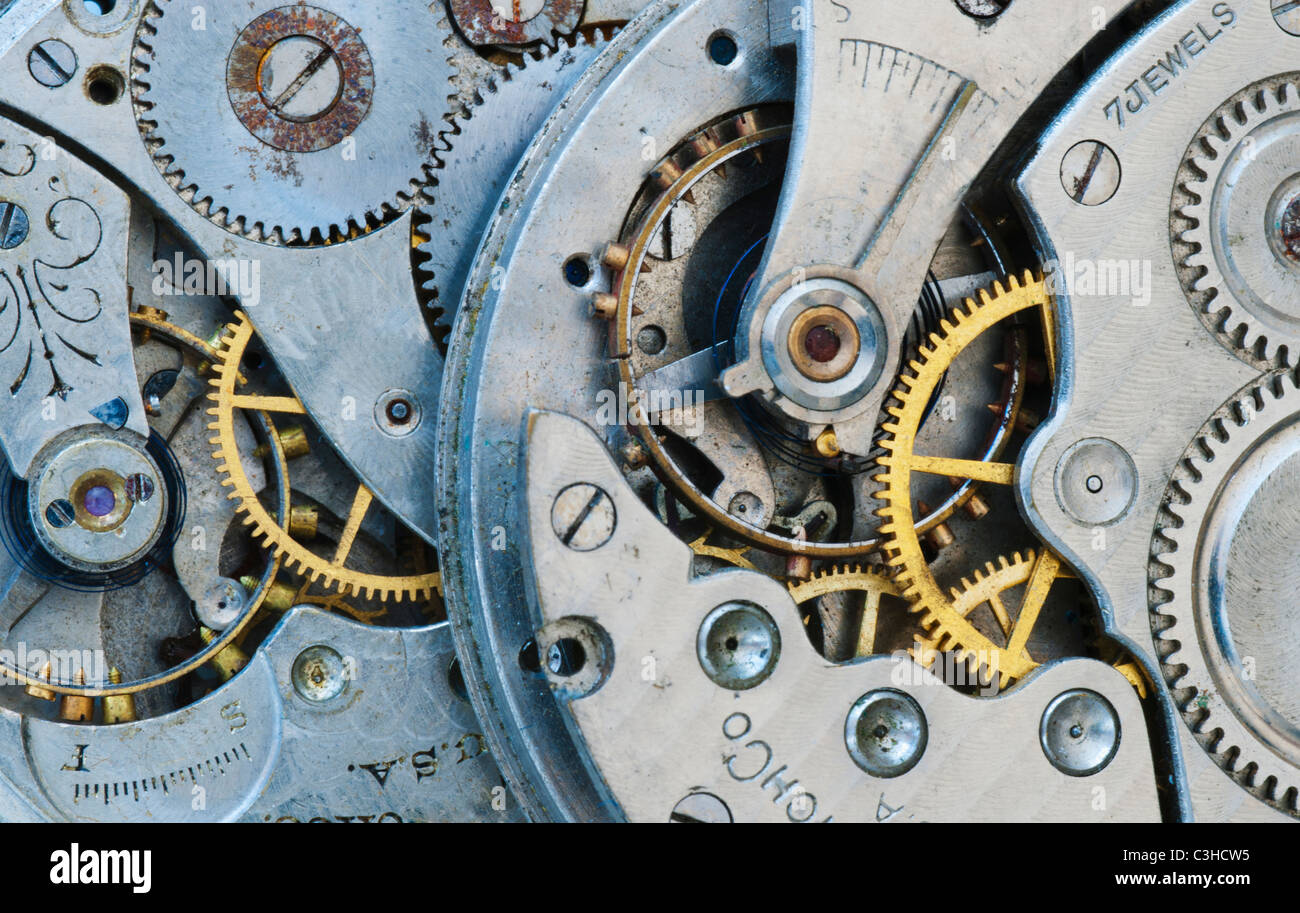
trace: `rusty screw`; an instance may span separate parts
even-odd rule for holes
[[[136,473],[126,478],[125,487],[128,499],[134,502],[144,502],[151,499],[155,491],[155,483],[149,476],[142,473]]]
[[[1075,202],[1088,206],[1100,205],[1111,199],[1118,190],[1121,179],[1121,169],[1118,157],[1110,147],[1100,141],[1088,140],[1076,144],[1068,150],[1062,160],[1060,176],[1065,191]]]

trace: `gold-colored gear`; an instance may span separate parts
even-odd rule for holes
[[[1023,554],[1016,552],[1010,558],[1002,556],[961,581],[961,586],[950,590],[952,610],[968,619],[981,607],[987,607],[1000,628],[1004,638],[1009,638],[1014,628],[1014,622],[1002,598],[1007,591],[1026,584],[1031,578],[1038,560],[1033,550]],[[967,649],[947,631],[937,631],[934,636],[922,640],[911,652],[915,660],[929,668],[941,653],[953,653],[969,666],[978,667],[981,657]],[[1136,664],[1113,648],[1103,658],[1126,677],[1141,697],[1146,697],[1145,681]],[[1034,661],[1026,650],[1023,657],[1030,662]],[[1068,576],[1064,571],[1057,576]]]
[[[320,557],[294,538],[285,526],[281,526],[263,506],[245,475],[234,432],[233,414],[235,409],[264,413],[306,415],[306,410],[296,397],[241,394],[239,367],[255,331],[244,312],[237,312],[218,348],[219,360],[212,365],[214,390],[209,394],[215,406],[207,411],[214,419],[208,426],[216,434],[211,440],[223,485],[232,489],[228,497],[238,501],[244,524],[252,527],[253,537],[265,539],[265,545],[284,559],[286,568],[298,570],[308,581],[328,590],[382,600],[431,599],[434,592],[441,594],[440,573],[387,576],[348,569],[345,564],[374,494],[363,484],[359,483],[333,558]],[[275,427],[267,414],[268,427]]]
[[[898,403],[887,407],[892,419],[883,425],[885,454],[880,458],[883,508],[879,511],[889,563],[897,567],[899,584],[926,633],[945,650],[956,650],[965,659],[978,663],[1001,688],[1023,677],[1039,665],[1026,648],[1053,581],[1065,575],[1059,557],[1046,548],[1024,565],[1027,569],[1019,611],[1012,620],[1005,608],[1004,643],[997,643],[974,626],[954,600],[962,592],[944,593],[928,567],[916,527],[911,492],[911,474],[923,473],[1011,486],[1016,475],[1013,463],[948,458],[916,454],[915,443],[930,397],[953,362],[977,337],[1008,317],[1030,308],[1050,309],[1045,282],[1026,273],[1020,281],[1014,276],[979,294],[979,302],[969,299],[940,324],[941,332],[931,334],[929,342],[922,346],[893,394]],[[996,598],[995,585],[983,576],[971,582],[969,600],[991,593]]]
[[[873,655],[876,651],[876,638],[881,601],[884,596],[902,597],[902,592],[893,576],[884,569],[867,566],[836,565],[815,573],[807,580],[787,582],[787,587],[796,604],[800,605],[829,594],[844,592],[862,592],[866,598],[862,609],[854,656],[861,657]]]

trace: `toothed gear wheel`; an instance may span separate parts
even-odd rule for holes
[[[879,637],[882,603],[885,597],[901,598],[901,591],[888,569],[858,565],[833,565],[815,573],[807,580],[787,582],[787,587],[796,604],[801,605],[828,595],[842,593],[861,593],[860,606],[855,607],[849,616],[855,620],[848,630],[847,646],[851,657],[863,657],[883,652]],[[831,636],[823,626],[823,638],[828,642],[825,646],[827,658],[836,661],[849,658],[838,644],[832,645]],[[828,612],[821,608],[823,625],[837,614],[834,610]]]
[[[443,134],[438,176],[445,176],[431,192],[432,202],[420,208],[428,238],[417,246],[424,260],[416,262],[421,272],[430,276],[422,286],[442,311],[437,322],[450,326],[480,240],[486,232],[507,183],[517,163],[554,108],[607,42],[602,36],[591,39],[579,36],[571,47],[562,41],[556,49],[545,48],[524,58],[523,65],[509,65],[479,87],[475,105],[455,120],[456,132]]]
[[[1173,250],[1181,282],[1190,303],[1219,339],[1253,367],[1296,363],[1300,350],[1300,175],[1295,166],[1300,157],[1300,74],[1293,74],[1245,89],[1223,104],[1201,129],[1188,150],[1174,197]]]
[[[305,414],[305,410],[295,398],[240,394],[242,379],[239,367],[255,331],[245,315],[236,311],[236,321],[229,325],[219,348],[220,361],[213,366],[211,424],[214,457],[224,486],[232,489],[228,497],[238,501],[244,524],[277,556],[283,556],[286,569],[295,570],[320,588],[381,600],[430,599],[435,592],[441,595],[441,574],[390,575],[369,573],[344,566],[374,495],[360,483],[333,558],[318,555],[297,539],[273,517],[257,496],[245,473],[234,431],[234,410],[241,409],[295,415]]]
[[[883,569],[868,566],[852,565],[835,565],[814,573],[808,580],[788,582],[787,587],[796,604],[802,604],[813,599],[833,593],[856,591],[867,593],[872,600],[871,607],[877,606],[881,595],[900,596],[901,592],[889,572]]]
[[[136,115],[146,146],[164,177],[192,208],[229,231],[271,243],[322,243],[345,239],[380,226],[426,198],[439,130],[443,127],[454,68],[441,41],[429,38],[449,31],[442,5],[416,0],[326,0],[329,9],[274,0],[207,5],[198,10],[175,0],[152,0],[142,17],[133,54],[132,92]]]
[[[986,607],[990,610],[1003,635],[1009,637],[1014,624],[1002,600],[1003,594],[1016,587],[1023,585],[1029,580],[1036,561],[1035,552],[1028,551],[1023,555],[1018,552],[1009,557],[1000,555],[996,562],[988,562],[984,569],[976,569],[956,587],[950,589],[951,611],[969,620],[976,610]],[[930,667],[940,653],[954,653],[960,662],[979,666],[979,655],[941,625],[927,641],[923,642],[924,651],[914,651],[915,659]],[[1026,651],[1025,657],[1033,662]]]
[[[915,453],[916,439],[932,396],[955,359],[983,333],[1020,311],[1048,306],[1044,282],[1029,275],[995,284],[992,293],[981,290],[978,303],[970,298],[943,321],[908,367],[893,395],[897,403],[886,408],[892,419],[883,425],[885,455],[878,460],[884,471],[877,478],[882,484],[881,530],[890,564],[898,567],[898,582],[927,635],[950,649],[959,649],[965,657],[974,658],[985,675],[1004,687],[1030,673],[1040,663],[1028,650],[1029,640],[1054,580],[1064,575],[1059,558],[1046,548],[1036,556],[1010,629],[997,640],[973,624],[931,573],[916,526],[917,510],[913,503],[912,474],[934,474],[1010,486],[1014,480],[1013,464],[955,459]]]
[[[1297,817],[1297,791],[1300,787],[1300,694],[1294,686],[1294,670],[1300,658],[1300,615],[1295,610],[1296,593],[1300,590],[1300,568],[1295,559],[1296,542],[1300,540],[1300,393],[1294,373],[1276,373],[1232,398],[1201,431],[1174,472],[1152,545],[1153,628],[1164,674],[1187,725],[1213,760],[1254,795]]]

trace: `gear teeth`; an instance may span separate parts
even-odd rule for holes
[[[389,224],[404,212],[427,201],[437,159],[437,146],[426,151],[427,159],[416,166],[417,174],[383,200],[361,201],[358,207],[362,212],[308,226],[269,225],[246,214],[233,213],[191,179],[167,147],[167,139],[159,134],[160,121],[147,115],[158,106],[152,97],[155,87],[150,80],[160,21],[167,14],[158,0],[149,0],[141,11],[128,67],[129,89],[138,129],[145,147],[159,172],[181,199],[201,216],[224,230],[256,242],[276,246],[307,245],[322,246],[346,241]],[[434,6],[438,29],[450,37],[453,32],[448,13],[440,6]],[[455,81],[457,64],[450,54],[445,58],[449,80]]]
[[[1289,339],[1251,314],[1228,290],[1228,283],[1215,256],[1212,208],[1220,172],[1244,138],[1260,124],[1284,114],[1300,110],[1300,91],[1288,80],[1279,85],[1256,87],[1253,91],[1240,93],[1237,102],[1227,105],[1202,128],[1202,136],[1191,144],[1183,160],[1184,172],[1191,171],[1197,176],[1185,177],[1177,186],[1170,220],[1174,259],[1187,297],[1205,325],[1225,347],[1262,372],[1293,363],[1300,339]],[[1179,202],[1179,193],[1192,198],[1192,202]],[[1179,219],[1191,224],[1181,227]]]
[[[910,476],[911,450],[922,412],[937,383],[952,362],[977,336],[1014,313],[1046,304],[1048,298],[1043,280],[1028,271],[1018,276],[1010,275],[971,296],[939,322],[940,330],[932,335],[908,366],[912,376],[904,378],[892,395],[899,405],[890,409],[892,420],[880,442],[887,453],[879,459],[882,508],[876,509],[887,563],[896,569],[896,579],[912,612],[929,637],[946,651],[958,654],[962,663],[977,663],[981,656],[1001,657],[996,661],[1006,669],[991,670],[985,666],[978,674],[996,677],[1003,688],[1038,663],[1001,655],[1001,651],[967,621],[966,614],[988,601],[988,595],[1003,591],[1006,578],[1027,580],[1034,564],[1018,553],[1009,561],[1005,556],[981,569],[977,568],[947,595],[942,592],[929,570],[915,526],[916,520],[909,484],[903,480]]]
[[[212,390],[208,394],[214,405],[207,413],[216,419],[207,426],[216,433],[209,441],[221,486],[230,489],[226,499],[238,501],[237,511],[240,521],[255,541],[259,541],[289,570],[295,569],[312,584],[319,583],[325,589],[361,591],[374,594],[383,602],[395,596],[414,595],[440,587],[440,577],[433,575],[379,577],[329,565],[291,538],[266,511],[244,477],[233,429],[231,397],[238,379],[238,367],[254,331],[244,312],[236,311],[235,322],[228,325],[222,338],[215,344],[218,360],[213,366]]]
[[[1296,817],[1297,767],[1276,756],[1240,723],[1227,695],[1219,692],[1196,625],[1191,595],[1203,516],[1217,491],[1258,437],[1276,424],[1277,418],[1295,411],[1296,376],[1293,370],[1277,369],[1232,396],[1209,418],[1185,451],[1168,484],[1152,538],[1148,561],[1149,618],[1162,676],[1187,726],[1213,761],[1256,798]]]

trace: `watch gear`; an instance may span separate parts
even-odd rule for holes
[[[451,90],[452,65],[435,36],[449,29],[443,7],[413,0],[331,3],[331,10],[303,4],[286,6],[276,0],[214,5],[193,11],[177,0],[150,0],[141,20],[134,53],[131,91],[141,135],[161,174],[189,206],[227,230],[274,244],[317,244],[348,239],[383,225],[427,198]],[[195,116],[203,117],[205,129],[194,130]]]
[[[607,42],[599,32],[595,37],[577,36],[571,45],[561,40],[556,48],[544,47],[522,58],[522,64],[500,67],[476,84],[474,102],[452,120],[452,127],[441,134],[436,186],[426,193],[431,198],[419,209],[416,267],[430,306],[438,309],[437,324],[451,326],[475,252],[513,168],[549,113]]]
[[[1191,226],[1180,232],[1175,219],[1174,252],[1184,290],[1190,302],[1220,336],[1251,364],[1294,363],[1300,348],[1300,320],[1291,304],[1296,277],[1300,270],[1300,179],[1292,174],[1300,145],[1300,89],[1292,74],[1247,87],[1220,106],[1199,131],[1188,150],[1175,200],[1175,214]]]
[[[976,480],[991,485],[1012,485],[1015,465],[993,461],[963,460],[916,453],[916,436],[936,387],[954,360],[983,333],[1020,311],[1049,307],[1045,284],[1026,272],[1022,280],[1012,276],[979,295],[979,301],[967,299],[918,352],[893,395],[898,404],[886,407],[892,417],[884,426],[886,455],[880,457],[883,507],[879,510],[889,563],[898,568],[899,583],[928,636],[938,641],[940,649],[954,649],[980,670],[980,675],[1004,687],[1025,676],[1040,664],[1029,652],[1029,641],[1053,583],[1063,574],[1060,559],[1049,550],[1039,551],[1014,619],[1000,602],[993,607],[1000,625],[1007,621],[999,639],[976,627],[966,613],[960,611],[932,574],[915,522],[913,479],[917,473]]]
[[[729,399],[710,374],[726,367],[730,345],[725,338],[747,284],[745,278],[760,264],[786,161],[791,115],[784,105],[768,105],[725,117],[697,130],[652,167],[627,216],[619,239],[601,251],[600,290],[592,296],[592,316],[609,324],[608,351],[627,401],[628,431],[640,456],[633,471],[647,464],[670,485],[688,511],[731,536],[764,550],[830,560],[866,554],[879,545],[869,504],[875,499],[870,470],[878,449],[859,455],[844,452],[832,426],[787,423],[754,398]],[[1023,335],[1013,332],[981,352],[1006,375],[973,373],[952,384],[952,404],[940,411],[989,406],[994,420],[934,421],[926,434],[989,456],[1001,452],[1021,417],[1028,361]],[[984,278],[977,248],[995,246],[979,224],[970,238],[965,225],[954,226],[935,260],[945,279],[931,272],[908,330],[909,351],[946,313],[946,296],[968,290],[971,277]],[[936,529],[959,508],[985,509],[971,480],[927,490],[928,507],[916,519],[923,533]],[[812,523],[797,520],[812,513]]]
[[[1291,549],[1300,530],[1300,434],[1300,392],[1294,372],[1274,372],[1234,396],[1206,423],[1174,471],[1152,541],[1152,625],[1164,675],[1184,719],[1202,748],[1235,780],[1263,800],[1294,816],[1300,815],[1300,710],[1291,673],[1296,650],[1294,601],[1297,583]]]
[[[801,605],[834,594],[861,593],[861,604],[848,613],[854,620],[850,627],[855,628],[846,639],[852,647],[846,651],[851,657],[863,657],[885,652],[882,648],[884,638],[880,628],[882,601],[886,596],[901,599],[902,593],[889,572],[878,567],[855,565],[836,565],[813,573],[807,580],[787,582],[789,592],[796,604]],[[828,630],[838,618],[839,613],[829,607],[819,605],[823,635],[823,653],[829,659],[838,660],[841,653],[838,642],[827,644]],[[831,632],[831,641],[838,641],[837,632]]]
[[[362,531],[362,525],[375,499],[365,484],[358,482],[338,535],[332,557],[318,554],[303,542],[291,522],[278,521],[263,504],[249,483],[232,421],[236,408],[281,415],[305,416],[305,409],[295,397],[241,392],[240,367],[255,332],[243,312],[238,312],[220,342],[220,359],[212,368],[211,417],[213,456],[232,500],[237,500],[244,524],[275,554],[284,558],[286,568],[298,572],[312,583],[362,598],[428,600],[441,591],[439,573],[395,574],[379,573],[346,566]],[[286,426],[274,431],[288,453],[301,455],[309,447],[304,429]]]

